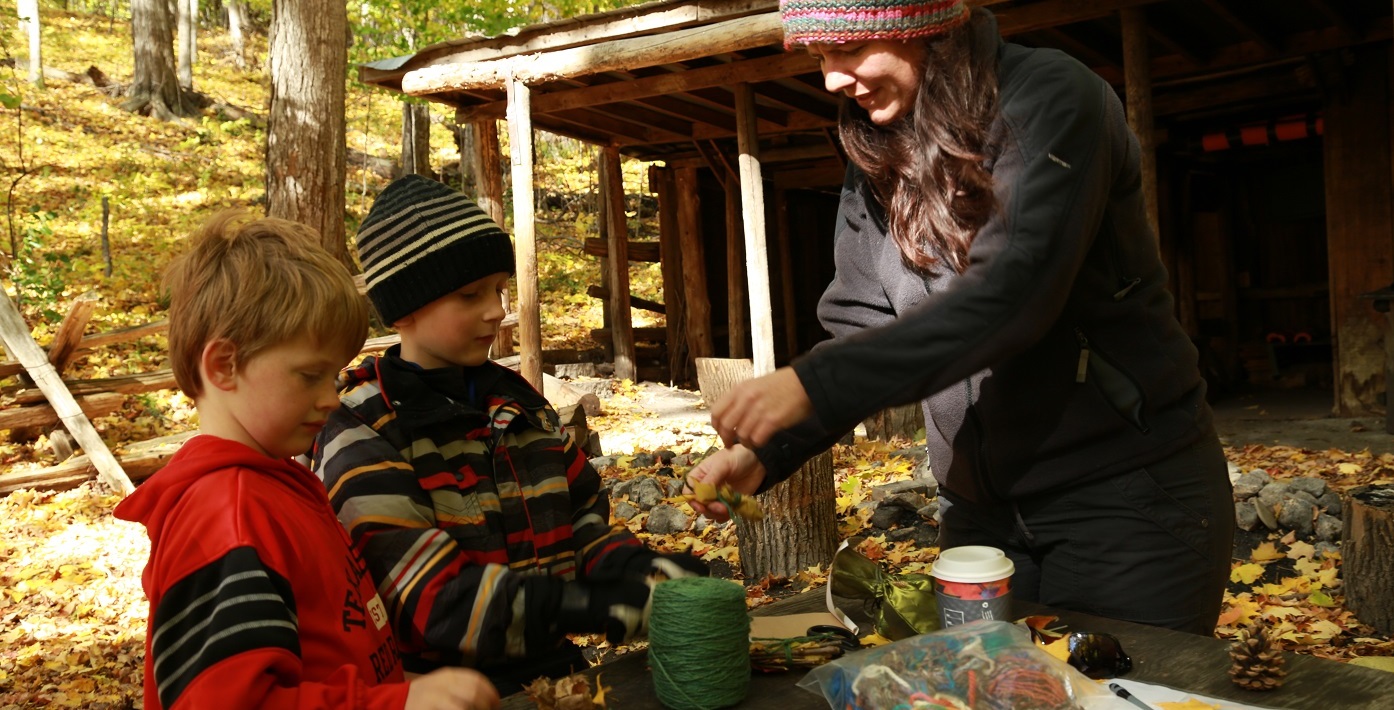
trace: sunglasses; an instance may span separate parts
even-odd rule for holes
[[[1089,678],[1094,679],[1114,677],[1125,674],[1132,669],[1132,662],[1129,656],[1124,652],[1118,639],[1110,634],[1098,633],[1074,632],[1069,635],[1067,648],[1069,652],[1067,662]]]

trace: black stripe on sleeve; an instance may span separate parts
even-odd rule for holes
[[[204,670],[239,653],[263,648],[281,648],[299,656],[300,650],[295,603],[289,581],[265,565],[252,547],[240,547],[230,551],[221,558],[191,573],[173,585],[164,595],[155,611],[151,652],[154,657],[154,674],[162,707],[172,707],[185,688]]]

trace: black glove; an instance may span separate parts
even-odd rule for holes
[[[646,635],[651,601],[651,584],[641,577],[631,577],[626,579],[598,582],[570,582],[565,585],[557,617],[557,630],[562,633],[592,633],[603,632],[611,644],[626,643]]]

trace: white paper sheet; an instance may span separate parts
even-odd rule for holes
[[[1212,705],[1221,710],[1269,710],[1264,707],[1215,698],[1185,691],[1173,689],[1165,686],[1119,678],[1104,683],[1113,682],[1125,688],[1140,700],[1160,710],[1159,702],[1182,702],[1193,699]]]

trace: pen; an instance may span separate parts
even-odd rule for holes
[[[1152,707],[1140,700],[1125,688],[1116,683],[1109,683],[1108,688],[1121,698],[1133,704],[1142,710],[1154,710]]]

